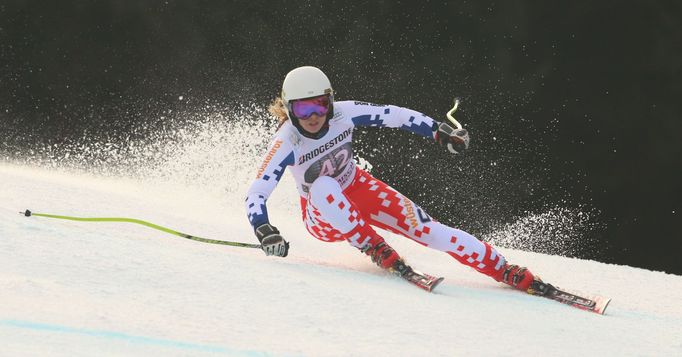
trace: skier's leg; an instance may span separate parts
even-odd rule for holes
[[[316,238],[326,241],[336,241],[345,239],[352,245],[368,255],[380,266],[384,268],[390,268],[399,256],[391,247],[386,244],[381,236],[365,221],[354,202],[348,199],[335,179],[323,176],[316,179],[310,188],[307,200],[302,201],[303,214],[307,229]]]
[[[349,197],[356,202],[362,211],[363,215],[371,224],[383,229],[402,235],[428,247],[445,252],[461,263],[471,267],[478,271],[495,279],[516,287],[525,291],[535,277],[526,269],[508,264],[503,256],[493,247],[462,230],[450,227],[435,221],[418,206],[410,200],[386,184],[361,170],[352,189],[346,192]]]

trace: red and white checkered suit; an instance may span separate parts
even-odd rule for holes
[[[506,260],[494,248],[464,231],[450,227],[435,221],[413,202],[383,182],[375,178],[365,171],[358,168],[352,184],[343,191],[335,179],[325,176],[317,178],[310,188],[307,198],[301,198],[303,219],[309,232],[318,239],[329,242],[341,241],[345,240],[357,248],[363,248],[372,237],[378,235],[372,226],[387,230],[411,239],[427,247],[445,252],[460,262],[496,279],[498,279]]]

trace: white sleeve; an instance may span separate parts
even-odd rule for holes
[[[347,102],[341,102],[344,111],[351,119],[355,126],[383,127],[398,128],[416,133],[422,136],[430,138],[434,138],[434,133],[437,128],[437,122],[424,114],[413,110],[392,105],[379,105],[370,103],[345,101]]]
[[[270,144],[259,168],[255,179],[248,190],[245,204],[248,218],[252,226],[255,228],[265,223],[269,223],[267,212],[266,201],[279,182],[287,166],[294,164],[294,154],[292,144],[276,135]]]

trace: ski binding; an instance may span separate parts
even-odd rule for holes
[[[562,290],[548,283],[543,282],[539,280],[535,280],[530,286],[527,292],[532,295],[548,298],[573,307],[587,311],[603,315],[611,299],[602,296],[596,295],[589,297],[582,296]]]
[[[445,279],[442,277],[436,277],[414,270],[401,259],[395,262],[391,268],[390,271],[401,277],[401,278],[414,285],[426,291],[430,292]]]

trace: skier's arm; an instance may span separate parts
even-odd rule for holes
[[[354,125],[359,126],[382,127],[399,128],[403,130],[410,131],[425,137],[433,139],[438,143],[447,147],[450,152],[457,153],[467,149],[469,145],[469,136],[467,130],[454,128],[447,122],[439,122],[422,113],[406,108],[390,105],[379,105],[361,102],[355,102],[351,105],[347,102],[345,102]]]
[[[398,128],[416,133],[422,136],[434,139],[434,131],[437,126],[437,122],[424,114],[413,110],[392,105],[380,105],[355,101],[357,102],[346,102],[345,109],[349,111],[349,115],[355,126],[381,127]]]
[[[248,191],[245,204],[248,218],[258,239],[261,243],[266,254],[271,255],[286,256],[288,249],[288,243],[279,235],[279,231],[273,226],[269,222],[266,203],[268,198],[279,182],[287,166],[294,164],[294,154],[290,144],[286,141],[276,136],[269,146],[262,163],[259,167],[257,174]]]

